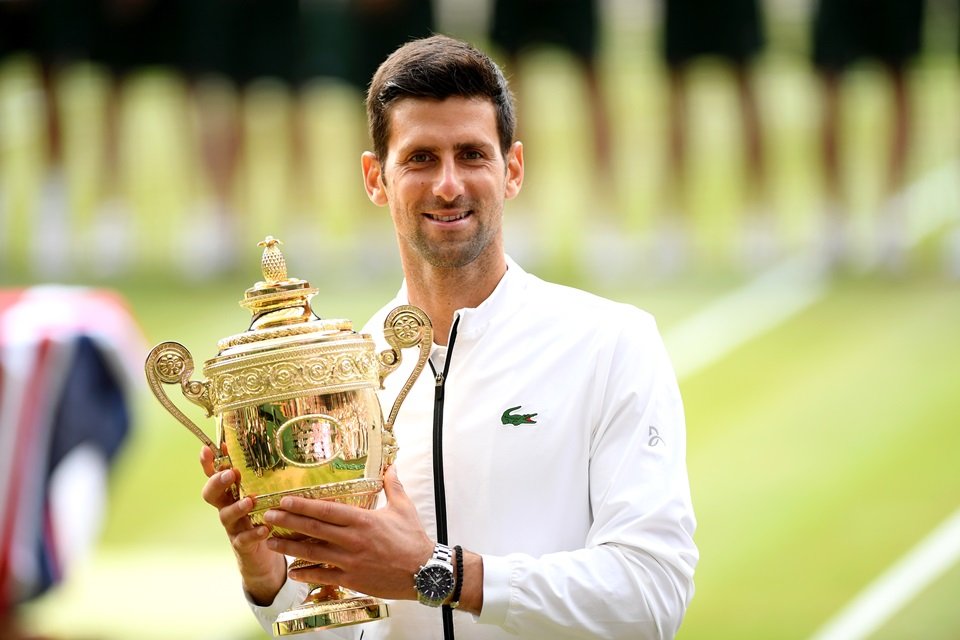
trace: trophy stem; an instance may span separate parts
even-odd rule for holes
[[[336,585],[310,585],[311,590],[306,599],[299,605],[280,614],[274,623],[273,630],[275,636],[287,636],[315,630],[334,628],[378,620],[389,616],[387,604],[378,598],[361,594]]]

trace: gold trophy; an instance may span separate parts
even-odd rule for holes
[[[194,366],[190,352],[178,342],[159,343],[148,355],[144,368],[149,386],[164,407],[214,452],[216,468],[238,467],[242,479],[235,490],[238,497],[255,496],[255,507],[250,516],[255,525],[263,524],[263,514],[288,495],[325,499],[370,509],[376,504],[385,468],[394,461],[397,449],[392,430],[400,405],[426,364],[432,342],[432,325],[423,310],[406,304],[391,311],[385,320],[384,335],[391,348],[377,353],[371,335],[354,332],[350,320],[325,320],[314,315],[309,300],[318,292],[305,281],[288,277],[285,260],[276,240],[269,236],[261,243],[263,280],[247,290],[240,304],[253,314],[249,330],[219,340],[217,356],[204,362],[204,381],[191,380]],[[389,616],[387,605],[380,600],[333,585],[312,585],[311,593],[303,603],[281,614],[273,625],[276,636],[368,622]],[[385,419],[375,391],[401,362],[401,349],[419,346],[419,359]],[[179,385],[183,395],[216,419],[217,437],[215,442],[173,404],[162,385]],[[301,535],[275,526],[270,535],[295,539]],[[294,560],[296,566],[310,566],[308,561]]]

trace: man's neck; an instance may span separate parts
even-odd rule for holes
[[[501,254],[498,259],[485,264],[471,265],[465,268],[449,269],[440,269],[419,263],[416,267],[405,269],[408,298],[410,303],[421,308],[429,317],[433,326],[434,343],[446,346],[455,312],[460,309],[477,307],[490,296],[506,272],[507,267],[505,259]]]

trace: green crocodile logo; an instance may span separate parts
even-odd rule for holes
[[[513,425],[518,426],[524,424],[536,424],[536,422],[533,418],[537,416],[537,413],[525,414],[512,414],[513,411],[520,409],[520,405],[505,410],[501,416],[502,424],[507,425]]]

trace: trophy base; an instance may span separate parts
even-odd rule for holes
[[[274,636],[287,636],[316,630],[334,628],[383,619],[389,616],[388,605],[377,598],[356,593],[339,587],[321,586],[312,592],[303,603],[279,615],[273,626]]]

